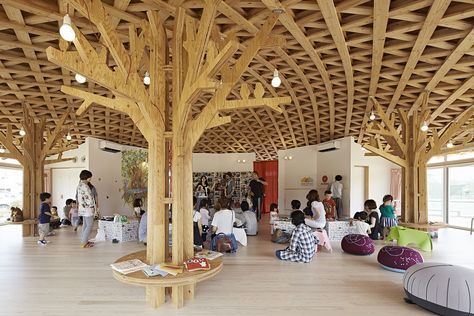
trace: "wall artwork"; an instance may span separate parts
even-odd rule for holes
[[[248,186],[252,178],[252,172],[195,172],[193,175],[193,194],[199,199],[208,198],[212,206],[223,196],[226,195],[231,198],[235,207],[240,207],[240,202],[246,198],[249,190]],[[226,194],[230,189],[232,187],[232,194]]]

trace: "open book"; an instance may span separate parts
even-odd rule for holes
[[[196,253],[195,252],[195,257],[198,258],[204,258],[209,260],[213,260],[219,257],[223,256],[223,253],[210,250],[206,250],[204,249],[200,251]]]
[[[118,272],[123,274],[127,274],[142,270],[147,267],[149,266],[138,259],[132,259],[126,261],[115,263],[110,265],[112,269]]]

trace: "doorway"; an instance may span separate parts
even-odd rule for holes
[[[351,210],[351,217],[356,210],[361,211],[366,199],[367,201],[369,194],[369,166],[354,166],[352,176],[352,181],[351,179],[352,184],[351,193],[350,200],[351,198],[351,205],[354,211]]]

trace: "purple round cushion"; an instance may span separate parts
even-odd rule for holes
[[[379,250],[377,259],[380,264],[385,268],[397,272],[403,272],[412,266],[419,263],[423,263],[423,258],[421,254],[417,250],[406,247],[396,246],[385,246]]]
[[[357,234],[349,234],[344,237],[341,242],[341,247],[343,251],[351,254],[358,255],[369,255],[374,253],[375,249],[373,241],[368,236]]]

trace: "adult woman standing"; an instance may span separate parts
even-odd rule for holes
[[[307,225],[313,228],[322,229],[326,226],[326,219],[324,206],[319,197],[318,191],[313,189],[309,191],[306,197],[308,201],[308,205],[310,205],[313,216],[310,218],[305,220],[306,224]]]
[[[81,239],[81,246],[84,248],[88,248],[93,247],[93,243],[89,241],[89,236],[92,230],[93,223],[94,219],[94,215],[96,211],[97,207],[96,198],[97,200],[97,192],[94,187],[90,182],[92,177],[92,173],[88,170],[82,170],[80,174],[80,181],[77,188],[76,195],[77,202],[78,206],[78,215],[83,217],[83,229]]]

